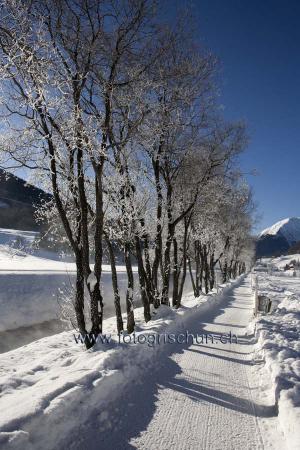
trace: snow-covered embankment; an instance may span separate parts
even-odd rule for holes
[[[255,350],[254,360],[265,360],[265,367],[270,374],[272,390],[278,409],[278,417],[286,438],[289,450],[300,449],[300,340],[300,279],[286,276],[277,272],[273,275],[260,272],[258,278],[259,292],[269,296],[274,306],[270,314],[259,316],[255,323],[257,342]],[[276,265],[275,259],[272,263]],[[277,262],[280,265],[280,258]]]

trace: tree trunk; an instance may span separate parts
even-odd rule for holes
[[[215,268],[214,259],[214,253],[212,253],[210,257],[210,289],[211,291],[214,287],[215,283],[215,271],[214,266]]]
[[[230,280],[231,279],[233,275],[232,270],[233,272],[233,260],[232,258],[228,267],[228,280]]]
[[[123,329],[123,322],[121,308],[119,291],[118,287],[118,283],[117,272],[116,267],[115,256],[112,244],[109,239],[108,236],[105,236],[106,242],[108,247],[110,258],[112,277],[112,283],[114,295],[114,302],[116,315],[117,329],[119,335]]]
[[[152,159],[152,163],[154,171],[155,179],[155,183],[157,198],[156,224],[156,230],[154,255],[154,259],[152,267],[152,280],[154,292],[154,301],[153,303],[155,308],[158,308],[160,304],[159,292],[158,279],[158,271],[161,264],[162,256],[162,223],[161,225],[162,217],[162,211],[163,199],[161,186],[160,182],[159,163],[159,153],[161,148],[160,144],[157,157]]]
[[[178,247],[176,238],[174,236],[173,243],[173,257],[174,261],[173,266],[173,290],[172,301],[172,305],[174,308],[177,304],[178,298],[179,276],[178,257]]]
[[[183,246],[182,267],[182,276],[180,282],[179,292],[177,302],[177,307],[180,307],[181,303],[186,276],[187,266],[187,253],[188,235],[188,231],[191,219],[191,214],[189,217],[185,217],[184,222],[184,233]]]
[[[226,283],[228,278],[228,268],[227,257],[224,262],[224,266],[221,268],[222,274],[222,279],[223,277],[222,282],[225,283]]]
[[[95,254],[94,275],[96,279],[96,282],[92,290],[90,282],[88,284],[88,288],[90,292],[91,300],[91,315],[92,327],[91,331],[94,336],[102,333],[103,315],[103,301],[100,286],[102,271],[102,260],[103,252],[102,248],[103,232],[103,198],[102,175],[104,161],[102,158],[102,162],[95,167],[95,187],[96,201],[95,224],[94,240]]]
[[[190,256],[188,259],[188,265],[190,277],[193,289],[194,295],[196,297],[200,296],[199,295],[199,294],[197,295],[195,280],[193,275],[191,261]]]
[[[203,245],[202,248],[202,254],[204,270],[204,277],[205,289],[205,293],[208,294],[209,290],[209,270],[208,257],[206,245]]]
[[[167,305],[169,305],[169,294],[170,274],[171,270],[170,266],[171,260],[170,256],[171,250],[171,244],[173,240],[174,233],[173,228],[169,226],[168,234],[166,242],[166,246],[164,256],[164,262],[163,281],[163,285],[161,303]]]
[[[196,271],[196,296],[197,298],[202,290],[203,269],[204,265],[204,263],[202,253],[202,247],[199,241],[195,241],[195,251]]]
[[[84,336],[87,334],[84,313],[84,279],[82,263],[82,258],[78,255],[76,258],[76,291],[75,302],[74,306],[76,318],[78,329],[82,336]],[[86,345],[88,349],[88,344],[86,341]]]
[[[132,269],[131,259],[130,252],[130,244],[126,242],[125,247],[124,256],[127,275],[128,285],[126,295],[126,300],[127,322],[127,331],[129,334],[133,332],[135,327],[134,314],[133,298],[134,286],[134,279]]]
[[[168,230],[164,255],[163,278],[163,285],[161,303],[169,306],[169,293],[170,275],[171,269],[170,265],[171,247],[175,232],[175,228],[172,223],[172,189],[171,185],[168,185],[167,190],[167,206],[168,226]]]
[[[141,249],[140,240],[138,236],[136,236],[135,239],[136,254],[138,266],[138,269],[139,281],[141,298],[144,310],[144,316],[145,322],[151,321],[150,304],[149,299],[147,295],[146,288],[146,281],[145,277],[146,277],[143,261]]]
[[[150,261],[148,236],[145,230],[145,223],[144,218],[140,220],[140,221],[142,229],[142,239],[144,252],[145,264],[144,275],[145,279],[145,283],[147,294],[149,304],[153,304],[155,295],[154,294],[154,290],[152,280],[151,265]],[[143,263],[143,258],[142,261]]]

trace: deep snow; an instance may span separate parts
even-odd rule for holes
[[[166,356],[164,350],[172,351],[173,345],[150,347],[143,345],[98,345],[89,351],[83,351],[82,345],[75,343],[72,332],[65,332],[35,342],[16,350],[0,355],[0,427],[2,431],[0,441],[7,448],[41,448],[45,449],[72,448],[70,442],[74,437],[75,447],[78,436],[73,435],[80,423],[86,424],[94,417],[98,417],[103,427],[109,429],[110,406],[122,394],[126,385],[134,380],[135,385],[142,381],[150,368],[162,364]],[[154,333],[174,330],[179,331],[188,317],[193,317],[196,309],[202,312],[217,304],[216,299],[211,295],[197,300],[192,296],[185,297],[185,307],[176,311],[167,307],[161,307],[148,324],[143,324],[143,313],[141,307],[135,310],[137,329],[141,333]],[[115,318],[105,320],[105,332],[115,334]],[[157,359],[161,351],[161,358]]]
[[[294,255],[287,257],[282,257],[263,262],[268,263],[268,271],[258,273],[258,292],[268,296],[273,302],[271,314],[259,316],[254,322],[257,341],[253,359],[265,361],[265,367],[269,373],[272,387],[271,396],[278,409],[278,417],[287,440],[289,449],[300,449],[300,340],[300,278],[291,276],[291,274],[282,271],[282,267],[290,260],[297,259],[300,255]]]
[[[284,449],[284,441],[276,415],[275,403],[260,402],[252,359],[254,336],[246,330],[254,310],[249,278],[237,282],[233,290],[229,286],[219,295],[210,295],[195,299],[192,295],[184,297],[184,307],[177,310],[162,306],[147,325],[142,322],[142,308],[136,310],[137,324],[137,334],[196,332],[217,335],[232,332],[238,336],[238,344],[205,343],[169,344],[152,346],[139,344],[100,344],[88,351],[83,351],[81,345],[75,343],[70,332],[46,338],[19,349],[0,355],[1,374],[0,415],[1,430],[0,441],[5,449],[105,449],[204,449]],[[106,333],[115,331],[115,318],[105,320]]]
[[[263,259],[257,275],[260,292],[269,296],[273,303],[271,314],[253,319],[254,299],[249,276],[232,288],[228,285],[219,295],[213,294],[196,299],[191,295],[185,295],[183,308],[178,310],[162,307],[154,313],[151,321],[144,325],[142,308],[135,309],[137,327],[136,336],[163,333],[209,333],[215,336],[231,332],[238,335],[238,344],[200,343],[154,345],[140,344],[117,344],[115,317],[105,319],[104,332],[115,336],[109,344],[98,343],[92,350],[84,351],[82,345],[76,344],[72,332],[66,331],[37,341],[0,355],[0,448],[31,449],[124,449],[221,449],[278,449],[295,450],[299,448],[300,398],[299,333],[300,278],[293,277],[293,272],[284,272],[283,268],[291,259],[300,259],[300,254],[272,259]],[[70,282],[74,276],[74,264],[42,258],[15,248],[6,241],[0,247],[0,325],[5,329],[57,318],[57,302],[55,297],[58,287]],[[10,332],[19,338],[20,345],[43,336],[47,325],[42,328],[37,323],[35,331],[29,339],[24,328],[0,333],[0,339],[9,339]],[[106,289],[106,318],[113,307],[109,266],[104,266],[103,278]],[[124,266],[118,268],[121,284]],[[60,330],[50,321],[53,326],[49,334]]]

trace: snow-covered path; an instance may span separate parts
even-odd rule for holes
[[[154,417],[146,431],[139,437],[133,440],[132,444],[141,449],[154,449],[158,447],[168,449],[178,448],[178,442],[182,442],[181,449],[253,449],[264,448],[255,408],[255,404],[252,398],[248,380],[249,376],[250,353],[252,349],[251,340],[244,337],[245,333],[244,328],[248,325],[253,309],[253,297],[249,291],[248,281],[245,281],[242,285],[234,289],[228,305],[213,321],[204,324],[203,328],[205,333],[215,335],[233,333],[238,336],[238,344],[223,344],[218,341],[214,344],[202,345],[195,344],[186,349],[183,353],[174,355],[174,360],[182,370],[175,378],[169,381],[159,394],[157,408]],[[260,414],[271,414],[268,408],[264,411],[260,409]]]
[[[238,344],[223,343],[194,344],[187,346],[177,345],[155,373],[151,372],[137,385],[133,379],[134,389],[130,388],[116,407],[116,419],[112,419],[110,432],[99,433],[91,424],[82,434],[82,440],[77,440],[70,448],[102,448],[118,450],[125,449],[166,450],[173,449],[218,450],[275,449],[284,448],[280,431],[275,431],[278,426],[275,407],[271,404],[264,404],[264,400],[258,400],[256,387],[263,381],[255,379],[251,358],[253,347],[253,335],[246,335],[246,328],[249,323],[253,310],[253,296],[250,289],[250,280],[248,276],[240,285],[232,290],[214,312],[207,313],[203,318],[198,318],[189,323],[189,332],[219,335],[231,332],[238,336]]]

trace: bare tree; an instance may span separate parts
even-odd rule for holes
[[[74,307],[79,331],[87,336],[86,347],[92,346],[98,334],[102,333],[104,310],[101,286],[103,247],[107,249],[111,267],[117,330],[122,333],[123,321],[115,250],[122,251],[127,275],[127,287],[125,297],[128,333],[133,332],[135,327],[134,308],[135,291],[139,290],[145,321],[151,320],[151,308],[169,304],[171,275],[173,275],[173,307],[180,307],[188,269],[192,280],[195,296],[199,295],[203,285],[206,293],[215,285],[215,268],[220,265],[225,280],[245,270],[245,258],[249,259],[249,236],[251,225],[248,191],[232,181],[237,156],[246,144],[244,125],[224,123],[216,113],[215,84],[216,60],[211,54],[197,45],[184,26],[176,26],[173,30],[161,22],[153,1],[149,0],[47,0],[43,1],[0,0],[0,76],[2,133],[1,142],[2,166],[13,169],[28,168],[37,182],[53,195],[53,199],[40,211],[55,227],[60,226],[75,257],[77,271]],[[89,299],[89,316],[84,305],[85,292]],[[137,280],[134,275],[133,264],[137,265]]]

